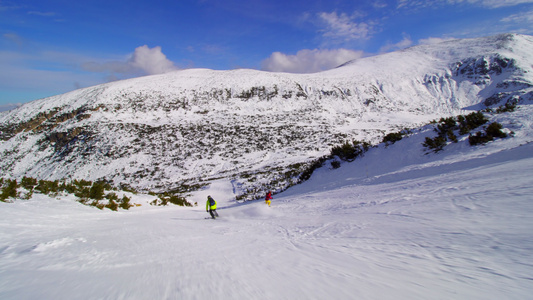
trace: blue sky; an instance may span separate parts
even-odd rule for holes
[[[240,68],[299,73],[315,72],[333,67],[351,59],[392,51],[424,43],[431,43],[453,38],[471,38],[507,32],[533,34],[533,0],[354,0],[177,0],[173,1],[147,0],[114,1],[110,0],[0,0],[0,108],[110,81],[189,68],[206,68],[222,70]]]

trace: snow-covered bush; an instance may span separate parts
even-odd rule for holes
[[[501,130],[503,127],[500,123],[494,122],[485,128],[485,132],[480,131],[473,135],[470,135],[468,139],[470,145],[474,146],[475,145],[484,144],[491,141],[495,138],[503,138],[507,137],[507,134]]]
[[[158,198],[149,203],[152,205],[159,206],[165,206],[171,203],[175,205],[182,206],[192,207],[192,204],[188,202],[185,198],[181,196],[164,193],[159,195],[158,194]]]
[[[24,176],[19,185],[16,180],[0,178],[0,201],[5,201],[9,198],[15,198],[30,199],[35,191],[36,192],[54,197],[60,193],[72,194],[79,198],[78,202],[87,205],[94,206],[100,209],[109,208],[116,211],[119,208],[128,209],[132,206],[129,198],[124,195],[121,200],[116,193],[112,192],[106,194],[105,191],[112,189],[111,185],[102,181],[93,182],[84,180],[74,180],[70,182],[54,180],[56,181],[39,180]],[[99,202],[105,198],[107,201]],[[23,190],[18,191],[19,187]]]
[[[131,199],[128,197],[124,195],[123,196],[120,203],[119,207],[123,209],[127,210],[131,207],[134,206],[130,204]]]
[[[117,211],[119,206],[114,200],[110,200],[106,206],[105,204],[105,207],[110,209],[114,211]]]
[[[449,141],[456,143],[459,141],[455,132],[458,131],[459,135],[464,135],[470,133],[471,131],[488,122],[488,120],[483,113],[478,111],[479,112],[473,112],[465,116],[463,114],[456,117],[441,118],[437,123],[435,130],[439,136],[432,138],[426,137],[422,145],[428,149],[437,152],[441,151],[446,146]],[[470,135],[475,144],[476,143],[484,138],[477,132],[474,136]]]
[[[1,188],[0,197],[0,201],[6,202],[5,201],[9,198],[13,198],[17,197],[17,192],[18,184],[16,180],[10,180],[12,179],[2,180],[0,183]]]
[[[353,161],[358,157],[363,155],[369,149],[370,145],[369,143],[356,140],[350,143],[348,141],[341,145],[333,147],[331,151],[331,158],[336,156],[345,161]]]
[[[398,141],[400,141],[403,137],[403,135],[401,131],[400,132],[390,133],[384,136],[383,140],[381,141],[387,145],[393,144]]]
[[[459,116],[458,118],[460,125],[460,134],[463,135],[468,133],[472,130],[477,128],[487,123],[488,119],[485,117],[483,113],[478,111],[479,112],[474,112],[467,115],[463,117],[464,116]]]
[[[515,111],[515,110],[517,106],[515,103],[509,103],[509,102],[504,105],[499,107],[496,111],[496,113],[512,112]]]
[[[438,152],[441,151],[446,144],[446,138],[441,136],[438,136],[434,138],[425,137],[425,141],[422,145],[427,148],[434,151],[434,152]]]
[[[485,131],[486,131],[487,135],[489,135],[496,138],[506,138],[507,136],[507,134],[506,133],[502,131],[503,127],[500,123],[496,122],[492,122],[494,123],[489,124]]]
[[[100,200],[104,198],[105,192],[105,183],[101,182],[94,182],[89,191],[89,198],[97,200]],[[112,200],[111,200],[109,201],[114,201]]]

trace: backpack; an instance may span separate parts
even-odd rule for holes
[[[216,204],[215,200],[213,198],[209,197],[208,201],[209,199],[209,205],[212,206]]]

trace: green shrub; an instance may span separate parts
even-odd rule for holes
[[[118,199],[118,195],[116,193],[112,192],[107,194],[106,194],[105,198],[109,200],[113,200],[117,201]]]
[[[76,197],[84,199],[88,199],[90,194],[90,188],[88,187],[80,187],[75,194]]]
[[[463,122],[460,123],[460,128],[461,134],[465,134],[476,128],[485,124],[489,121],[488,120],[484,115],[482,112],[474,112],[467,115],[463,118]]]
[[[99,200],[103,199],[104,197],[104,187],[105,183],[101,182],[94,182],[90,189],[88,197],[92,199]]]
[[[126,183],[122,183],[120,184],[120,188],[122,191],[129,192],[135,194],[139,193],[132,187],[128,184]]]
[[[316,169],[320,168],[328,158],[327,156],[324,156],[313,161],[301,172],[298,179],[300,182],[308,180]]]
[[[23,177],[20,185],[24,188],[29,191],[31,191],[36,187],[38,183],[37,179],[27,177]]]
[[[440,136],[443,136],[448,135],[449,132],[454,130],[457,129],[457,123],[454,117],[450,117],[448,118],[441,118],[438,125],[437,126],[436,130]]]
[[[437,152],[441,151],[446,144],[446,138],[441,136],[438,136],[434,138],[433,139],[428,137],[425,138],[425,142],[422,145],[427,148],[433,150],[435,151],[433,152]]]
[[[402,132],[397,132],[395,133],[390,133],[384,136],[382,142],[388,145],[393,144],[398,141],[400,141],[403,137],[403,136]]]
[[[501,130],[503,127],[500,123],[494,122],[490,124],[489,124],[485,130],[485,132],[481,132],[481,131],[478,132],[474,135],[470,135],[468,141],[469,139],[469,144],[473,146],[474,145],[484,144],[491,141],[495,138],[506,138],[507,134]]]
[[[62,184],[60,188],[61,190],[65,191],[70,194],[75,194],[77,192],[78,188],[77,186],[72,183],[73,182],[67,183],[66,182]]]
[[[506,138],[507,136],[507,134],[506,133],[502,131],[503,127],[500,123],[494,122],[490,124],[489,124],[486,130],[487,135],[489,135],[496,138]]]
[[[109,200],[109,202],[105,207],[110,209],[114,211],[117,211],[119,206],[114,200]]]
[[[12,180],[8,179],[3,182],[3,184],[0,195],[0,201],[6,202],[5,201],[6,199],[11,197],[16,198],[18,194],[17,192],[18,184],[16,180]]]
[[[186,198],[174,195],[173,195],[169,197],[168,202],[172,203],[176,205],[183,206],[192,207],[192,204],[187,201]]]
[[[166,193],[158,196],[160,198],[155,200],[150,203],[152,205],[161,206],[165,206],[169,204],[170,203],[177,205],[182,206],[192,207],[192,204],[187,201],[186,198],[180,196],[174,195],[170,195]]]
[[[341,145],[333,147],[331,151],[331,157],[338,156],[341,160],[348,161],[353,161],[358,157],[363,155],[370,148],[370,144],[366,142],[354,141],[350,143],[348,141]]]
[[[480,144],[484,144],[488,142],[493,140],[493,137],[486,134],[480,131],[478,132],[475,133],[477,134],[471,135],[469,136],[468,140],[470,145],[472,146]]]
[[[453,143],[457,143],[458,142],[458,138],[457,137],[452,130],[449,130],[447,133],[447,138],[453,142]]]
[[[91,181],[87,181],[82,179],[80,180],[75,180],[71,183],[81,188],[82,187],[88,187],[92,185],[92,182]]]
[[[131,199],[124,195],[123,196],[120,202],[120,208],[127,210],[131,207],[134,206],[130,204]],[[113,201],[112,199],[111,201]]]
[[[463,114],[456,117],[441,118],[437,124],[438,124],[435,130],[438,134],[438,136],[434,138],[426,138],[423,146],[433,150],[436,152],[441,151],[449,139],[453,143],[458,143],[458,139],[455,133],[456,130],[459,130],[459,134],[462,135],[468,134],[472,130],[488,122],[488,120],[481,111],[473,112],[465,116]],[[481,134],[477,134],[473,136],[469,135],[469,143],[471,139],[473,143],[479,143],[487,138],[479,135]]]
[[[94,200],[88,205],[93,206],[101,210],[103,210],[106,206],[105,204],[101,203],[97,200]],[[79,200],[80,203],[87,205],[88,200],[86,199],[84,200]]]
[[[40,180],[39,179],[38,184],[35,188],[35,190],[36,190],[43,194],[47,195],[54,194],[59,192],[59,182],[58,180],[52,181]]]
[[[517,105],[512,103],[507,103],[503,106],[499,106],[501,107],[497,108],[496,113],[500,113],[511,112],[515,111]]]

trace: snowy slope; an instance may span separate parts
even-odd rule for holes
[[[515,136],[471,148],[465,139],[447,146],[439,153],[426,154],[421,144],[424,137],[436,134],[427,126],[395,144],[371,149],[364,157],[335,169],[325,167],[316,171],[310,180],[275,196],[270,209],[261,201],[236,204],[233,198],[230,180],[222,180],[195,195],[201,206],[195,208],[142,206],[118,213],[84,206],[66,197],[55,199],[45,197],[0,204],[0,299],[8,299],[343,299],[529,299],[533,291],[533,266],[531,262],[533,214],[533,106],[524,105],[514,112],[490,116],[492,121],[497,121],[515,132]],[[203,205],[207,193],[219,200],[219,220],[207,220]],[[139,203],[149,201],[149,196],[136,195],[133,200]]]
[[[533,37],[509,34],[485,38],[452,41],[435,45],[413,47],[402,51],[361,59],[329,71],[313,74],[294,74],[272,73],[249,70],[216,71],[203,69],[193,69],[105,84],[31,102],[0,117],[0,168],[5,176],[17,178],[28,176],[45,179],[105,179],[116,185],[127,184],[140,189],[160,191],[176,190],[180,191],[208,184],[220,178],[231,178],[237,194],[256,196],[266,189],[282,190],[295,182],[295,175],[303,171],[312,160],[329,153],[331,147],[352,139],[379,142],[383,133],[416,126],[434,119],[492,105],[497,106],[509,101],[527,104],[531,102],[533,90],[532,55]]]

